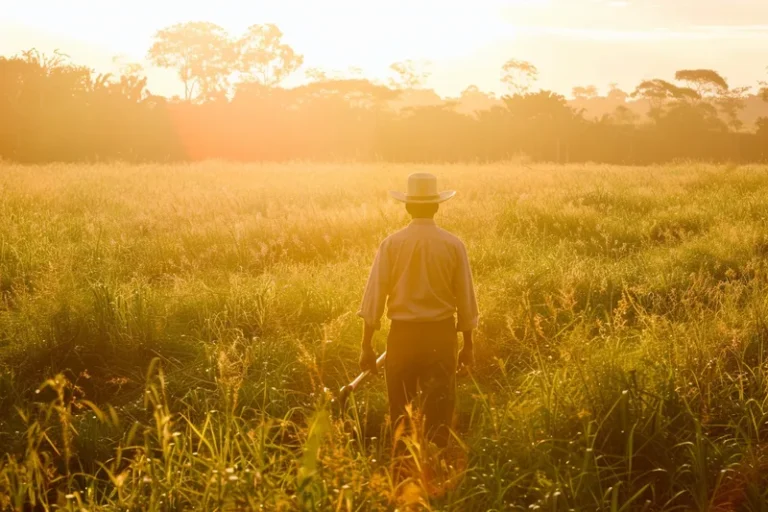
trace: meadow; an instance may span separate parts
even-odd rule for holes
[[[652,167],[568,166],[509,164],[437,166],[375,164],[241,164],[210,162],[191,165],[130,165],[114,164],[19,166],[0,162],[0,453],[0,510],[396,510],[477,511],[521,510],[578,511],[768,510],[768,167],[685,164]],[[437,174],[441,188],[455,188],[459,195],[441,208],[436,221],[464,239],[470,255],[481,313],[474,370],[460,380],[454,459],[440,467],[452,480],[442,490],[430,490],[424,473],[434,461],[417,438],[408,442],[418,464],[407,481],[394,480],[383,378],[374,379],[341,410],[334,393],[356,375],[362,324],[355,314],[378,242],[408,222],[403,206],[388,198],[387,189],[403,189],[408,173],[425,170]],[[383,351],[387,323],[374,342]]]

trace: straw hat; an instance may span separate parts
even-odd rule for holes
[[[390,195],[395,199],[404,203],[417,204],[435,204],[444,202],[452,198],[457,192],[453,190],[438,192],[437,185],[437,178],[433,174],[427,173],[415,173],[408,176],[407,192],[390,191]]]

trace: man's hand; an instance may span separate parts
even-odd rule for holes
[[[463,372],[469,369],[475,362],[474,355],[472,331],[464,331],[463,336],[464,342],[463,347],[458,356],[458,371]]]
[[[472,346],[465,346],[460,352],[458,356],[458,370],[461,371],[473,366],[475,362],[474,355],[474,350]]]
[[[361,354],[359,364],[362,371],[369,371],[376,376],[377,373],[377,364],[376,366],[377,356],[373,348],[372,342],[375,330],[374,328],[366,323],[364,327],[363,339],[361,347]]]
[[[361,351],[359,363],[360,367],[362,371],[369,371],[373,374],[376,375],[378,371],[377,366],[377,356],[375,352],[371,346],[364,346]]]

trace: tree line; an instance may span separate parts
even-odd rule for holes
[[[303,57],[283,41],[283,34],[276,25],[254,25],[237,39],[215,24],[194,21],[158,30],[147,55],[154,65],[176,70],[184,93],[170,98],[150,93],[141,65],[124,65],[117,74],[98,74],[90,68],[71,63],[65,54],[43,55],[34,49],[0,59],[0,159],[25,162],[125,160],[130,161],[185,161],[209,159],[248,161],[315,160],[381,160],[399,162],[499,161],[523,155],[535,161],[628,164],[662,163],[680,159],[728,162],[768,162],[768,114],[745,123],[746,114],[768,105],[768,83],[762,81],[755,87],[732,87],[716,70],[680,69],[672,79],[643,80],[630,94],[614,86],[602,97],[594,86],[575,87],[572,101],[554,92],[535,88],[539,72],[533,63],[512,58],[500,69],[500,79],[510,92],[498,98],[471,85],[457,98],[444,99],[423,87],[428,76],[425,66],[409,60],[391,65],[393,77],[387,84],[367,80],[354,70],[340,76],[314,68],[305,69],[306,84],[287,88],[284,81],[305,65]]]

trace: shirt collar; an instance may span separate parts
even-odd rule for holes
[[[432,219],[422,218],[411,219],[410,225],[436,226],[436,222]]]

